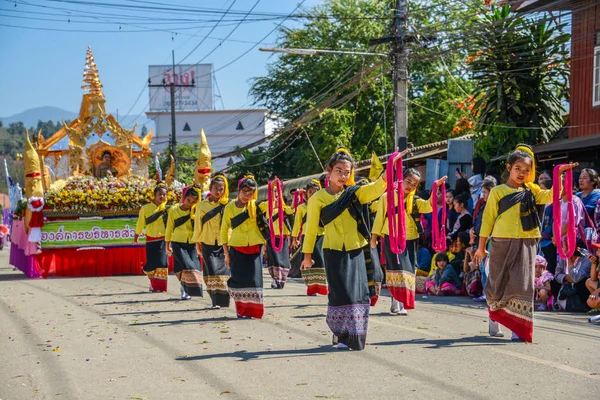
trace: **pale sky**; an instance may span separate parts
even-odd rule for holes
[[[226,38],[244,16],[255,4],[257,0],[215,0],[207,1],[181,0],[160,2],[156,0],[106,0],[101,3],[118,5],[124,8],[97,6],[90,0],[0,0],[0,116],[5,117],[39,106],[54,106],[78,113],[82,92],[80,88],[87,46],[91,45],[107,100],[107,111],[140,115],[137,122],[141,125],[147,121],[145,114],[149,101],[147,86],[149,65],[171,63],[171,50],[175,49],[175,59],[177,63],[202,40],[231,5],[231,12],[208,37],[183,63],[196,64]],[[226,110],[253,107],[248,93],[251,78],[264,75],[269,57],[276,57],[269,53],[260,52],[257,48],[275,43],[276,31],[242,58],[222,70],[218,69],[238,57],[259,41],[284,19],[271,14],[287,15],[299,4],[300,0],[259,0],[250,17],[220,46],[201,63],[213,63],[216,72],[215,76]],[[319,4],[320,0],[305,0],[303,9]],[[158,10],[170,7],[184,8],[190,11]],[[214,14],[199,13],[200,9],[214,9]],[[295,22],[287,20],[283,25],[292,27]],[[222,103],[218,100],[216,109],[223,109]]]

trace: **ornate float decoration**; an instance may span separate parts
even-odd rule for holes
[[[73,176],[85,175],[96,176],[96,172],[102,161],[102,154],[110,152],[113,166],[118,172],[119,177],[133,176],[148,177],[148,159],[152,154],[150,144],[153,135],[152,131],[142,138],[137,135],[137,122],[132,129],[123,128],[112,114],[107,114],[105,106],[106,100],[103,92],[98,70],[90,47],[88,47],[84,71],[82,88],[84,92],[78,117],[68,123],[63,122],[63,128],[50,137],[45,139],[39,132],[36,138],[36,149],[40,157],[45,160],[45,165],[49,171],[49,181],[61,179],[67,179]]]

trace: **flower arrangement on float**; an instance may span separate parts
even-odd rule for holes
[[[76,176],[64,181],[56,181],[45,194],[46,208],[54,211],[71,210],[90,212],[105,210],[136,210],[153,200],[153,191],[156,185],[156,181],[134,176],[116,178],[111,176],[99,179],[89,176]],[[169,187],[167,198],[169,204],[180,201],[184,185],[175,180]]]

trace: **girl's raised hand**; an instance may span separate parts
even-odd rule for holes
[[[394,163],[398,161],[398,160],[402,158],[411,152],[411,149],[407,148],[401,152],[395,157],[393,161]],[[396,148],[396,151],[398,151],[398,148]]]
[[[559,168],[559,174],[561,174],[568,170],[570,170],[579,166],[579,163],[575,162],[577,163],[571,163],[563,165]]]
[[[443,177],[436,181],[437,188],[438,187],[439,187],[443,185],[446,181],[448,178],[447,176],[443,176]]]

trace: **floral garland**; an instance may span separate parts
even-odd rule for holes
[[[108,176],[100,179],[88,176],[71,177],[65,182],[57,183],[46,193],[45,198],[47,207],[55,211],[64,210],[78,210],[88,212],[103,210],[131,210],[138,209],[153,200],[156,181],[134,176],[121,178]],[[176,181],[168,188],[167,199],[168,204],[179,202],[184,185]]]

